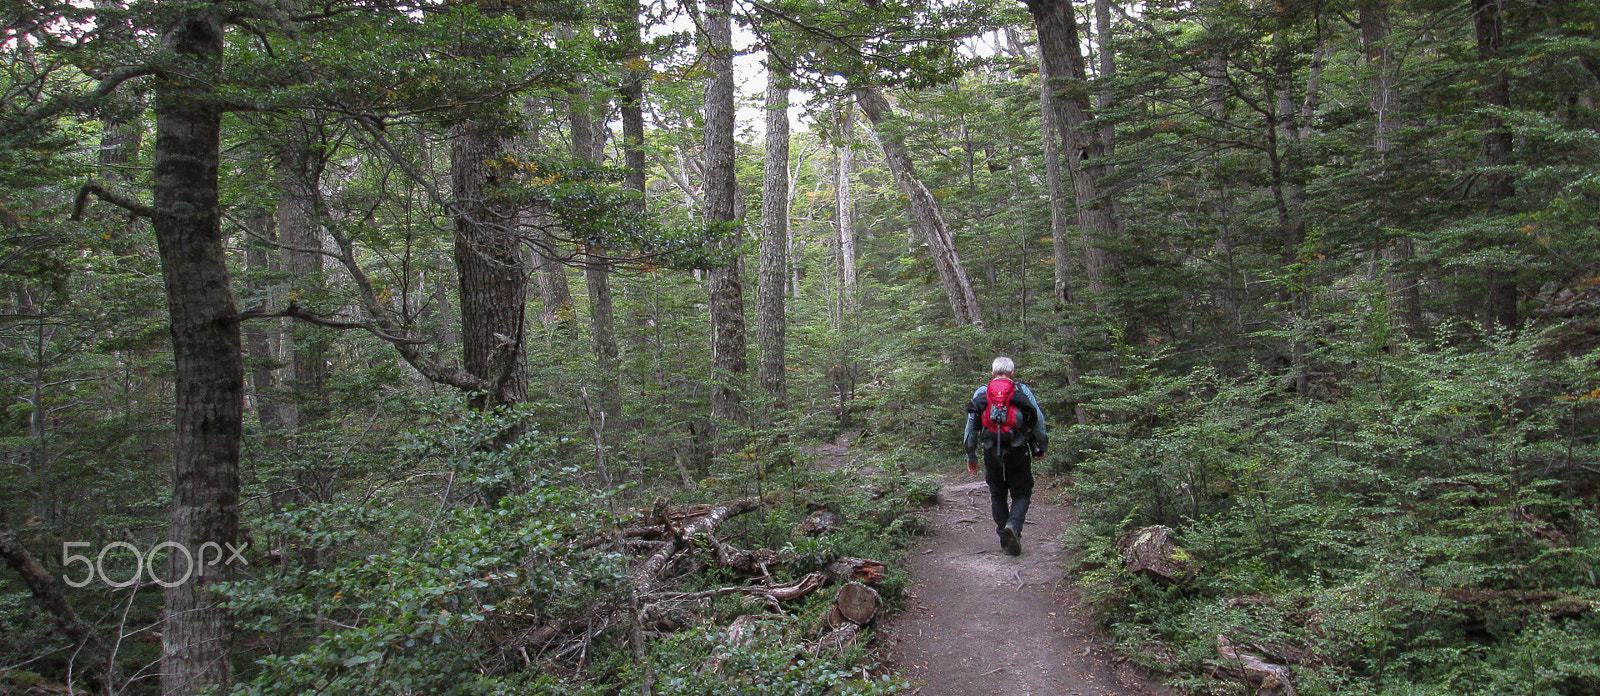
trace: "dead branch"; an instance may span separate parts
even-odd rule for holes
[[[388,334],[371,322],[351,322],[332,319],[327,316],[308,311],[291,301],[287,308],[274,312],[259,310],[252,310],[241,313],[240,320],[248,320],[270,318],[292,318],[321,327],[345,330],[351,329],[364,330],[391,343],[418,345],[430,343],[428,339],[413,339]]]
[[[77,615],[67,600],[60,581],[39,565],[7,524],[0,522],[0,560],[20,575],[35,599],[51,616],[58,630],[80,647],[84,655],[96,666],[95,679],[105,691],[110,689],[108,675],[110,652],[93,626],[86,623]]]
[[[82,221],[87,205],[89,196],[93,195],[103,201],[123,208],[133,215],[149,218],[154,218],[154,209],[133,197],[122,194],[108,188],[100,182],[90,181],[82,186],[75,197],[73,211],[70,219],[74,221]]]
[[[742,593],[754,596],[762,596],[778,601],[790,601],[806,595],[828,584],[826,577],[823,573],[811,573],[798,580],[780,585],[753,585],[726,587],[696,592],[662,592],[639,597],[643,601],[657,602],[688,601],[729,594]]]

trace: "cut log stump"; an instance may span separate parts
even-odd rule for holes
[[[1171,540],[1172,530],[1165,526],[1157,525],[1136,530],[1123,537],[1117,544],[1123,558],[1125,571],[1131,574],[1142,574],[1162,584],[1173,584],[1186,582],[1193,579],[1198,573],[1198,564],[1190,554]]]
[[[844,618],[858,625],[866,625],[873,621],[881,607],[881,601],[877,591],[860,582],[850,582],[841,587],[834,604]]]

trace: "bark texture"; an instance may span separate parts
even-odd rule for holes
[[[279,198],[276,213],[279,240],[285,247],[282,252],[284,269],[289,273],[295,297],[316,297],[322,290],[323,261],[321,225],[317,215],[320,182],[327,159],[321,150],[321,134],[314,120],[287,123],[283,130],[277,167]],[[327,415],[326,383],[329,376],[327,364],[327,342],[315,327],[297,324],[290,332],[289,359],[292,377],[290,384],[292,421],[285,424],[302,429],[312,426]]]
[[[1112,258],[1101,246],[1101,240],[1115,239],[1121,231],[1113,201],[1102,195],[1102,181],[1108,174],[1105,164],[1084,162],[1106,156],[1108,146],[1099,132],[1088,127],[1089,119],[1085,61],[1081,51],[1081,40],[1070,0],[1023,0],[1035,22],[1041,54],[1041,74],[1048,87],[1046,118],[1052,118],[1062,140],[1061,150],[1072,176],[1078,223],[1084,235],[1084,268],[1089,291],[1097,304],[1108,289]]]
[[[704,18],[710,73],[705,94],[704,153],[705,157],[704,212],[706,224],[729,224],[735,221],[734,77],[732,69],[731,26],[731,0],[711,0],[706,4]],[[713,361],[713,381],[711,389],[712,417],[714,421],[742,423],[747,419],[740,385],[747,373],[747,345],[739,261],[735,259],[724,266],[708,271]]]
[[[493,201],[492,159],[502,151],[503,139],[481,122],[468,120],[455,127],[452,140],[451,169],[455,224],[454,258],[459,278],[464,370],[489,386],[488,392],[474,399],[474,406],[480,408],[526,401],[528,381],[525,361],[523,311],[526,298],[526,275],[519,242],[510,226],[511,214]]]
[[[760,353],[758,363],[758,381],[763,391],[773,402],[775,409],[782,409],[786,402],[785,348],[786,320],[786,300],[785,287],[788,272],[789,172],[790,129],[788,112],[789,90],[786,73],[775,61],[769,60],[766,100],[766,132],[762,202],[762,229],[757,306],[758,342]]]
[[[534,250],[534,262],[537,266],[537,283],[542,303],[540,318],[542,324],[563,334],[572,334],[574,310],[570,285],[565,268],[560,259],[542,249]],[[554,244],[553,240],[546,238],[547,244]]]
[[[152,225],[157,239],[169,309],[175,365],[174,491],[169,539],[196,554],[204,544],[233,544],[238,534],[239,453],[242,421],[243,374],[239,317],[230,288],[218,207],[218,168],[221,110],[208,98],[207,81],[165,74],[158,76],[153,186]],[[231,681],[229,616],[210,587],[233,577],[231,565],[195,563],[190,581],[165,589],[161,685],[164,696],[188,696],[212,689],[225,693]],[[206,69],[216,69],[222,56],[224,28],[219,13],[183,17],[163,32],[163,48]],[[182,553],[171,553],[167,578],[186,574]]]
[[[838,281],[841,313],[848,313],[855,305],[855,292],[857,283],[854,202],[851,190],[851,179],[853,172],[853,157],[852,146],[855,110],[852,103],[841,104],[839,138],[835,145],[836,160],[835,177],[835,215],[837,226],[839,253],[838,259],[839,267]]]
[[[917,177],[914,164],[901,137],[888,126],[894,115],[890,105],[880,89],[873,87],[859,92],[857,98],[863,112],[874,127],[874,133],[897,185],[907,197],[916,229],[926,242],[945,289],[956,323],[982,325],[982,316],[976,296],[937,202],[927,188]]]

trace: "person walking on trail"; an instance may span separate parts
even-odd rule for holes
[[[1007,554],[1014,556],[1021,554],[1021,536],[1034,484],[1030,461],[1044,457],[1048,439],[1044,415],[1031,389],[1015,379],[1015,362],[1007,357],[996,357],[991,366],[991,381],[977,389],[969,403],[963,441],[966,451],[968,473],[977,474],[976,450],[982,447],[986,481],[991,497],[991,510],[1002,547]]]

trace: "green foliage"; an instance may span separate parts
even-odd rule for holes
[[[711,660],[716,666],[713,670],[666,672],[656,682],[656,693],[677,696],[712,693],[752,696],[771,694],[794,696],[825,693],[846,696],[884,696],[901,692],[907,685],[903,680],[889,676],[871,677],[864,672],[825,658],[797,652],[780,635],[797,630],[793,621],[762,631],[748,640],[730,641],[724,636],[692,631],[662,643],[657,654],[665,664],[693,665]]]
[[[1206,672],[1218,634],[1295,656],[1303,693],[1488,693],[1544,689],[1538,693],[1584,693],[1592,682],[1592,661],[1573,661],[1561,637],[1580,634],[1593,617],[1596,519],[1587,471],[1574,463],[1593,457],[1591,385],[1598,383],[1593,354],[1558,361],[1538,356],[1546,338],[1490,336],[1475,349],[1443,345],[1428,353],[1403,343],[1394,350],[1371,350],[1371,329],[1352,318],[1325,337],[1318,359],[1339,366],[1329,400],[1306,400],[1285,395],[1278,377],[1264,371],[1236,380],[1202,368],[1176,377],[1158,377],[1159,356],[1128,365],[1120,396],[1096,401],[1097,412],[1116,415],[1108,424],[1070,435],[1097,441],[1099,451],[1077,467],[1074,487],[1083,520],[1068,542],[1081,550],[1079,583],[1102,609],[1112,632],[1129,651],[1145,651],[1155,668],[1182,675]],[[1166,587],[1122,577],[1114,545],[1123,532],[1150,524],[1167,524],[1204,569],[1187,587]],[[1518,669],[1535,662],[1549,666],[1548,674]],[[1577,616],[1550,603],[1573,601]],[[1151,643],[1169,643],[1176,652],[1148,649]]]

